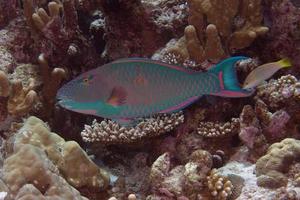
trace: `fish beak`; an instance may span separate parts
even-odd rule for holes
[[[65,108],[71,109],[73,106],[72,105],[73,101],[69,99],[65,98],[61,98],[61,100],[60,98],[58,102],[59,104],[59,105]]]

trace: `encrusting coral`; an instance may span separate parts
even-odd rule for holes
[[[77,187],[85,187],[85,186],[93,188],[105,189],[109,183],[109,176],[106,171],[100,168],[94,163],[91,160],[79,145],[76,141],[66,141],[55,133],[49,131],[49,128],[39,119],[35,117],[29,117],[24,124],[24,126],[20,129],[18,134],[15,136],[14,149],[16,151],[26,144],[30,144],[43,150],[47,153],[47,157],[56,165],[59,171],[63,176],[72,186]]]
[[[218,0],[204,1],[190,0],[188,1],[189,11],[189,18],[188,16],[189,25],[185,28],[184,37],[180,38],[174,46],[169,48],[168,52],[177,55],[183,63],[186,60],[193,60],[200,64],[205,61],[217,62],[221,59],[230,55],[232,51],[248,47],[258,36],[263,35],[268,31],[268,28],[261,25],[263,16],[261,10],[261,0],[234,1]]]
[[[144,119],[135,126],[131,127],[127,127],[121,126],[117,123],[106,119],[99,123],[95,119],[91,125],[85,125],[84,129],[81,133],[83,140],[87,142],[101,142],[104,144],[111,144],[130,143],[141,140],[142,138],[151,137],[157,136],[170,131],[178,125],[184,121],[184,116],[182,112],[174,113],[168,115],[166,114],[158,115],[152,118],[148,118]]]
[[[287,138],[278,143],[275,143],[270,146],[266,155],[257,160],[256,165],[256,175],[258,176],[257,183],[259,186],[271,188],[277,188],[282,186],[286,186],[288,181],[287,177],[285,174],[290,166],[293,162],[297,162],[300,156],[300,141],[292,138]]]

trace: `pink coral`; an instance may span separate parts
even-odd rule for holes
[[[287,112],[283,110],[278,110],[280,111],[277,111],[271,115],[270,121],[267,126],[264,130],[266,135],[267,135],[272,138],[278,138],[276,139],[283,138],[286,136],[286,130],[285,132],[286,125],[290,118],[290,116]]]

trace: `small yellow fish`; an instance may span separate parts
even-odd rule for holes
[[[285,58],[275,62],[267,63],[260,66],[253,70],[246,78],[243,85],[243,89],[252,89],[261,84],[261,83],[269,78],[279,70],[279,69],[289,67],[291,66],[291,63],[289,59]]]

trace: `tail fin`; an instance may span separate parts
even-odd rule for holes
[[[214,67],[207,72],[215,74],[219,78],[221,91],[212,94],[212,95],[228,97],[243,97],[250,96],[253,92],[254,91],[245,90],[241,88],[237,78],[235,66],[235,63],[238,61],[248,59],[250,59],[246,57],[239,56],[235,57],[228,58],[219,63]]]
[[[279,64],[279,65],[283,67],[283,68],[292,66],[291,62],[288,58],[284,58],[276,62]]]

